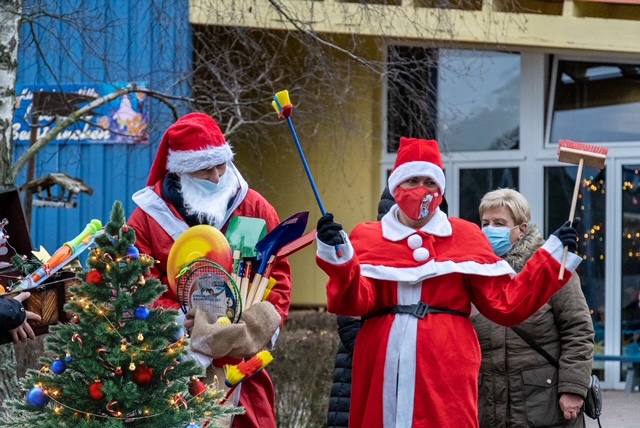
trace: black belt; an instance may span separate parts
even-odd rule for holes
[[[440,308],[431,306],[421,301],[419,303],[410,305],[397,305],[380,310],[362,318],[365,320],[370,318],[394,314],[409,314],[423,320],[427,314],[448,314],[467,318],[468,314],[464,312],[446,308]]]

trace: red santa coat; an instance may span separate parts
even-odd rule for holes
[[[338,260],[333,248],[318,241],[318,264],[330,277],[327,287],[328,311],[342,315],[365,316],[395,305],[409,305],[421,301],[435,307],[452,309],[470,314],[472,302],[485,316],[503,325],[515,325],[523,321],[545,304],[568,280],[570,275],[559,281],[558,274],[563,249],[559,240],[553,236],[531,259],[522,273],[516,276],[508,264],[494,254],[488,240],[476,225],[460,219],[449,219],[440,210],[420,232],[404,226],[397,219],[398,206],[394,206],[381,222],[364,223],[357,226],[343,247],[343,258]],[[421,428],[469,428],[478,427],[477,396],[481,354],[475,330],[469,318],[447,314],[429,314],[422,320],[408,313],[370,318],[366,321],[357,337],[353,362],[353,378],[350,418],[350,428]],[[579,257],[573,254],[567,267],[572,272],[579,262]]]
[[[128,223],[136,232],[136,245],[141,253],[150,255],[158,261],[149,273],[168,286],[167,277],[167,261],[170,250],[174,242],[189,226],[171,203],[161,197],[162,179],[155,186],[146,188],[134,194],[134,199],[139,206],[133,213]],[[237,428],[276,428],[275,405],[275,394],[272,382],[267,372],[262,370],[242,383],[239,405],[245,407],[245,414],[234,417],[233,426]],[[246,183],[241,180],[244,185],[229,212],[229,217],[238,216],[261,218],[266,221],[268,231],[274,229],[280,222],[277,212],[260,194],[246,187]],[[291,295],[291,268],[285,257],[276,261],[271,276],[277,281],[268,298],[282,317],[282,326],[289,314]],[[168,308],[179,309],[176,294],[169,289],[154,305]],[[232,361],[214,361],[214,365],[221,366]],[[227,223],[221,232],[226,230]]]

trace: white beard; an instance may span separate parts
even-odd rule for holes
[[[239,182],[232,170],[227,170],[214,189],[213,183],[205,183],[205,180],[195,178],[188,174],[184,174],[180,175],[181,191],[185,206],[188,214],[197,216],[198,221],[202,223],[206,223],[219,229],[223,226],[227,216],[228,203],[237,193],[239,186]]]

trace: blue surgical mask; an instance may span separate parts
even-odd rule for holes
[[[215,183],[207,179],[202,179],[194,177],[192,177],[192,181],[207,194],[213,194],[217,192],[220,187],[220,183]]]
[[[504,227],[486,226],[482,228],[482,229],[485,234],[488,238],[496,255],[501,257],[507,253],[512,249],[512,244],[510,240],[511,231],[518,226],[511,227]]]
[[[218,183],[215,183],[207,179],[203,179],[197,178],[189,174],[183,174],[181,177],[181,182],[185,183],[190,185],[204,196],[210,196],[214,195],[233,182],[228,180],[228,174],[224,174],[220,179]]]

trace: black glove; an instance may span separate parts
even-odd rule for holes
[[[578,233],[576,228],[579,224],[581,220],[579,217],[575,217],[573,222],[568,221],[563,224],[560,228],[553,233],[562,243],[562,245],[568,247],[569,252],[575,252],[578,246],[577,243]]]
[[[340,233],[343,229],[342,225],[334,222],[333,219],[334,219],[333,214],[327,213],[318,220],[317,227],[317,236],[319,240],[326,244],[331,246],[335,246],[340,244],[344,244],[344,241]]]

